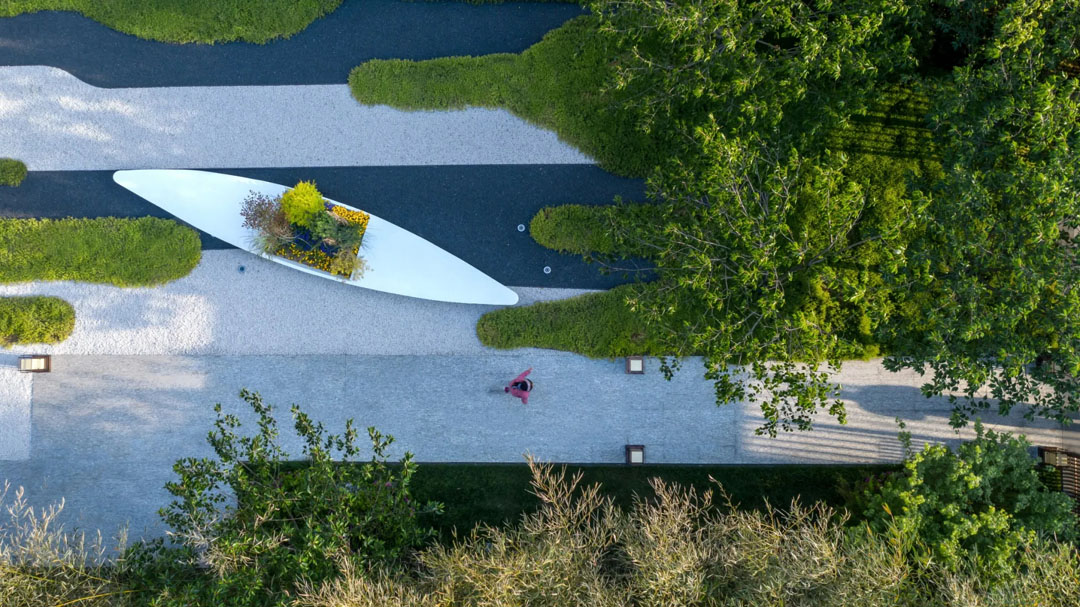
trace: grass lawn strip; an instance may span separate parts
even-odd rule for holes
[[[0,219],[0,283],[7,283],[43,280],[67,280],[110,284],[123,287],[159,285],[185,276],[197,265],[201,256],[200,240],[196,231],[170,220],[144,217],[135,219],[111,218],[85,219]]]
[[[75,320],[75,313],[71,304],[55,297],[31,296],[29,297],[10,297],[0,298],[0,343],[5,347],[24,344],[52,344],[65,340],[73,331]]]
[[[292,0],[285,2],[278,0],[0,0],[0,18],[47,10],[76,11],[113,29],[147,39],[178,43],[208,43],[236,41],[264,43],[277,38],[287,38],[304,29],[313,21],[337,8],[343,0]]]
[[[873,474],[899,468],[895,466],[818,466],[800,465],[778,466],[717,466],[661,465],[630,466],[620,465],[567,466],[568,477],[580,470],[585,484],[602,483],[602,494],[612,496],[617,505],[626,508],[632,504],[635,494],[644,497],[653,496],[647,480],[654,477],[700,490],[713,489],[715,494],[717,486],[709,480],[710,475],[716,479],[735,503],[745,508],[761,509],[767,504],[785,508],[796,498],[805,505],[821,500],[837,508],[844,504],[843,489]],[[456,464],[422,463],[413,477],[412,492],[417,501],[436,500],[445,504],[445,513],[426,522],[437,528],[444,539],[450,538],[452,528],[465,533],[479,523],[494,525],[516,521],[525,513],[535,511],[540,502],[530,491],[530,472],[525,464]],[[714,495],[718,503],[723,501],[719,495]]]
[[[348,78],[355,99],[364,104],[386,105],[409,110],[448,110],[474,106],[505,109],[530,122],[555,131],[562,140],[582,150],[606,169],[622,175],[643,176],[662,159],[662,147],[636,130],[632,122],[614,110],[612,95],[603,92],[609,80],[609,55],[604,46],[604,39],[596,34],[596,18],[584,15],[570,21],[521,54],[495,54],[478,57],[450,57],[424,61],[394,60],[373,60],[356,67]]]
[[[25,164],[19,160],[8,158],[0,158],[0,185],[7,186],[19,186],[27,174],[27,168]]]

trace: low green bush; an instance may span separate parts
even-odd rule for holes
[[[605,256],[628,257],[648,257],[648,251],[619,244],[612,234],[651,225],[662,221],[662,210],[660,206],[652,204],[623,203],[618,198],[615,205],[589,205],[569,204],[541,208],[530,222],[530,234],[541,245],[560,252],[589,256],[596,254]]]
[[[76,11],[113,29],[147,39],[179,43],[211,43],[241,40],[247,42],[264,43],[277,38],[286,38],[304,29],[313,21],[337,8],[343,0],[291,0],[287,2],[276,0],[0,0],[0,17],[8,17],[20,14],[48,10]]]
[[[69,337],[74,328],[75,314],[73,307],[67,302],[55,297],[32,296],[28,297],[8,297],[0,298],[0,345],[7,347],[22,344],[46,344],[57,343]]]
[[[655,339],[646,332],[644,320],[631,311],[626,301],[632,294],[627,284],[608,291],[586,294],[564,300],[537,303],[529,306],[504,308],[487,313],[477,322],[477,334],[480,341],[487,346],[502,349],[525,347],[537,347],[576,352],[594,358],[606,358],[636,354],[660,355],[667,354]]]
[[[0,185],[13,186],[19,186],[27,174],[27,168],[25,164],[19,160],[8,158],[0,158]]]
[[[670,147],[663,142],[638,131],[633,122],[616,109],[616,96],[604,91],[610,80],[610,57],[594,17],[584,16],[570,21],[521,54],[495,54],[478,57],[450,57],[424,61],[396,60],[372,60],[353,69],[348,80],[353,94],[360,103],[388,105],[408,110],[447,110],[472,106],[505,108],[526,120],[555,131],[560,138],[595,158],[605,169],[624,175],[643,176],[670,154]]]
[[[717,488],[712,479],[719,483],[735,505],[745,509],[762,510],[769,506],[787,508],[795,498],[805,504],[820,502],[838,508],[844,505],[843,488],[857,483],[866,477],[898,470],[898,465],[833,466],[829,465],[646,465],[629,467],[624,465],[573,465],[568,467],[568,474],[582,473],[584,484],[602,483],[605,494],[613,497],[615,505],[628,512],[636,496],[651,497],[650,479],[656,478],[700,491]],[[443,541],[450,539],[454,530],[461,534],[481,524],[496,526],[511,524],[540,508],[540,500],[530,490],[532,474],[527,464],[425,463],[419,466],[413,478],[412,493],[418,501],[436,500],[445,506],[442,515],[425,517],[425,522],[438,530]]]
[[[295,186],[284,193],[281,198],[281,207],[288,221],[302,227],[310,227],[315,217],[326,212],[324,199],[313,182],[300,181]]]
[[[532,237],[542,246],[564,253],[587,255],[592,253],[611,254],[615,253],[615,245],[610,224],[610,207],[569,204],[553,207],[543,207],[532,219],[529,226]]]
[[[200,262],[201,244],[198,234],[192,229],[166,219],[144,217],[135,219],[119,218],[76,219],[20,219],[0,218],[0,283],[7,283],[40,280],[68,280],[112,284],[118,286],[149,286],[161,284],[187,275]]]

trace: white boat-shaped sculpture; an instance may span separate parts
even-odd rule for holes
[[[357,278],[345,279],[291,260],[261,252],[253,244],[254,231],[244,227],[240,212],[244,200],[251,191],[275,197],[289,190],[287,186],[236,176],[197,170],[123,170],[113,173],[115,182],[185,222],[223,241],[264,258],[300,271],[365,288],[418,298],[457,303],[500,305],[514,305],[519,300],[516,293],[472,266],[428,241],[374,215],[370,215],[360,252],[366,263],[366,270]],[[353,210],[359,210],[332,200],[327,202]]]

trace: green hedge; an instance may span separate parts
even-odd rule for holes
[[[67,302],[55,297],[32,296],[30,297],[8,297],[0,298],[0,346],[9,347],[14,345],[38,343],[45,344],[60,342],[69,337],[74,327],[75,315],[73,307]]]
[[[373,60],[356,67],[350,74],[349,81],[354,97],[364,104],[383,104],[410,110],[460,109],[468,106],[503,107],[526,120],[555,131],[560,138],[595,158],[604,168],[623,175],[644,176],[666,156],[663,146],[635,129],[634,122],[614,110],[618,99],[602,91],[609,82],[611,53],[605,48],[605,39],[598,34],[596,17],[584,16],[570,21],[521,54],[495,54],[478,57],[451,57],[424,61],[394,60]]]
[[[585,484],[601,483],[604,495],[612,496],[618,506],[629,508],[636,494],[646,498],[653,494],[648,482],[653,477],[699,490],[716,489],[709,476],[715,478],[736,504],[746,508],[761,509],[767,504],[785,508],[797,497],[803,505],[821,501],[839,509],[845,504],[843,488],[854,486],[867,477],[900,468],[890,465],[843,466],[782,465],[727,466],[713,465],[648,465],[631,467],[623,465],[572,465],[567,467],[568,476],[581,470]],[[517,521],[523,514],[534,511],[540,504],[530,490],[531,473],[525,464],[461,464],[421,463],[412,480],[412,495],[417,501],[435,500],[444,504],[446,512],[423,521],[439,530],[444,540],[450,537],[452,530],[467,532],[479,523],[494,525]]]
[[[587,205],[569,204],[541,208],[530,222],[530,234],[541,245],[560,252],[586,256],[597,254],[621,257],[648,257],[648,251],[618,246],[612,236],[613,227],[618,225],[630,227],[635,226],[647,227],[661,221],[663,217],[661,207],[654,204],[622,203],[618,201],[612,205]]]
[[[19,160],[8,158],[0,158],[0,185],[13,186],[18,186],[27,175],[27,168],[25,164]]]
[[[5,283],[39,280],[70,280],[112,284],[118,286],[148,286],[161,284],[187,275],[197,264],[201,256],[201,243],[196,231],[170,220],[146,217],[134,219],[110,218],[88,219],[0,219],[0,282]]]
[[[111,28],[146,39],[180,43],[209,43],[241,40],[249,42],[264,43],[276,38],[288,37],[304,29],[313,21],[337,8],[343,0],[178,0],[0,0],[0,17],[8,17],[20,14],[46,10],[76,11]]]
[[[631,295],[630,287],[625,285],[608,291],[586,294],[564,300],[537,303],[529,306],[502,308],[483,315],[477,323],[477,336],[484,345],[500,349],[536,347],[575,352],[595,358],[606,358],[636,354],[661,355],[666,353],[646,331],[644,320],[631,311],[625,300]]]

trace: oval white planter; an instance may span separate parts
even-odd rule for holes
[[[457,303],[500,305],[514,305],[519,300],[516,293],[460,259],[422,238],[374,215],[370,219],[360,252],[368,267],[361,278],[347,280],[287,259],[262,253],[252,245],[254,231],[243,227],[243,219],[240,213],[244,199],[253,191],[275,197],[288,190],[287,186],[235,176],[197,170],[124,170],[113,173],[115,182],[187,223],[227,243],[280,264],[311,274],[365,288],[418,298]],[[335,204],[354,210],[359,209],[331,200]]]

